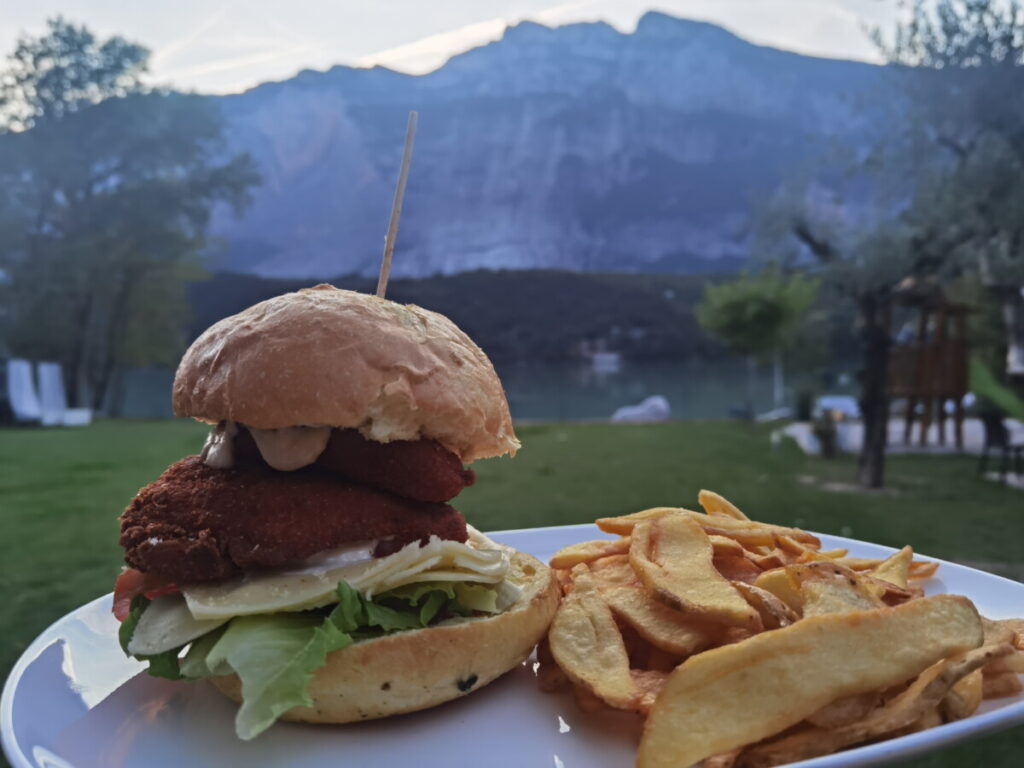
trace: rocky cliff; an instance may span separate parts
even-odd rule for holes
[[[266,84],[240,95],[221,98],[232,149],[250,152],[260,165],[265,180],[242,220],[218,214],[213,229],[226,245],[215,266],[260,274],[309,278],[376,271],[400,157],[407,111],[420,110],[419,129],[395,259],[396,275],[449,274],[477,268],[558,268],[570,270],[696,272],[734,267],[746,255],[748,215],[758,196],[771,189],[820,142],[837,136],[856,139],[864,125],[861,96],[879,87],[884,70],[865,64],[808,57],[750,44],[716,26],[649,12],[630,35],[599,22],[550,28],[528,22],[509,28],[501,40],[459,55],[433,73],[414,77],[379,68],[364,70],[338,66],[326,72],[304,72],[285,82]]]

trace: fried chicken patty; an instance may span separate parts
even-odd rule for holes
[[[343,475],[348,479],[386,490],[411,499],[427,502],[447,502],[475,481],[475,473],[463,465],[459,457],[434,440],[425,439],[380,443],[363,437],[358,430],[334,428],[331,432],[327,445],[315,464]],[[249,430],[242,425],[235,437],[235,454],[240,463],[265,463]]]
[[[143,572],[156,573],[180,585],[227,578],[247,569],[281,566],[348,543],[379,540],[375,556],[389,554],[408,542],[428,539],[431,535],[462,542],[467,539],[465,517],[447,504],[419,502],[359,484],[339,480],[336,474],[314,466],[294,472],[282,472],[252,464],[222,471],[205,465],[199,456],[190,456],[170,466],[157,480],[140,490],[121,516],[121,541],[127,563]]]

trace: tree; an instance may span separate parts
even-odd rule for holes
[[[225,157],[220,114],[215,104],[201,96],[143,89],[138,77],[145,70],[146,51],[116,38],[99,43],[86,30],[57,19],[43,38],[20,41],[8,72],[3,75],[3,112],[8,130],[0,136],[0,222],[18,234],[0,254],[0,267],[7,275],[2,297],[9,310],[3,320],[13,353],[58,360],[64,365],[69,401],[83,405],[88,390],[92,407],[101,408],[118,366],[172,361],[179,351],[185,311],[185,281],[199,277],[211,207],[222,202],[239,210],[258,176],[248,156]]]
[[[746,356],[750,362],[747,398],[748,412],[753,413],[753,365],[758,360],[772,360],[774,367],[773,383],[775,407],[781,407],[783,398],[782,353],[817,296],[818,282],[798,274],[784,276],[778,269],[769,269],[755,275],[745,274],[735,281],[706,285],[702,301],[695,307],[696,316],[702,327],[736,353]]]
[[[1024,185],[1024,10],[1016,0],[941,0],[935,4],[916,1],[888,40],[877,30],[874,39],[897,73],[912,108],[909,134],[901,149],[916,162],[930,154],[933,172],[928,210],[918,209],[938,223],[971,228],[970,248],[961,249],[965,268],[976,270],[994,299],[1002,305],[1006,331],[1006,371],[1011,374],[1024,375],[1024,303],[1020,294],[1024,279]]]

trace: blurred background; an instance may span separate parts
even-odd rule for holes
[[[169,389],[182,351],[207,326],[258,301],[320,281],[367,292],[375,285],[409,110],[420,119],[388,297],[446,313],[487,351],[501,375],[525,446],[520,458],[480,466],[480,482],[459,499],[470,522],[491,529],[583,522],[652,505],[693,504],[699,487],[717,489],[756,517],[923,551],[1024,580],[1024,397],[1024,11],[1010,0],[680,0],[653,5],[648,0],[381,2],[116,3],[105,0],[41,0],[0,9],[0,489],[3,671],[44,625],[109,587],[118,569],[117,514],[136,489],[203,442],[202,426],[172,420]],[[1024,742],[1019,731],[916,763],[954,766],[968,759],[1009,766]]]

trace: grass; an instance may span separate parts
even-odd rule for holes
[[[459,497],[458,506],[475,526],[487,530],[579,523],[658,505],[694,506],[699,488],[718,490],[756,518],[898,546],[911,542],[921,552],[952,560],[985,563],[1019,579],[1024,558],[1024,494],[975,479],[973,458],[957,456],[902,456],[889,459],[889,491],[878,495],[827,490],[824,485],[851,481],[855,473],[852,460],[827,461],[806,457],[788,443],[771,452],[766,429],[721,422],[683,422],[648,426],[548,424],[522,427],[519,432],[524,448],[517,458],[480,462],[477,484]],[[110,590],[121,563],[117,516],[134,492],[179,457],[199,450],[206,429],[190,422],[102,422],[81,430],[0,430],[0,581],[6,609],[0,616],[0,672],[4,677],[22,650],[47,625],[75,607]],[[964,765],[1017,766],[1024,747],[1024,729],[1020,728],[913,762],[929,768]]]

